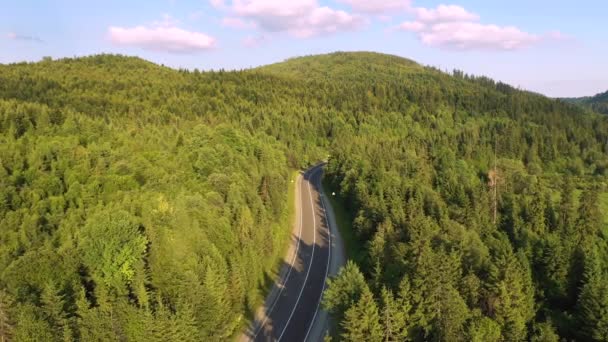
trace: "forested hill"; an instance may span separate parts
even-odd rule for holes
[[[348,211],[361,257],[330,284],[325,305],[340,322],[339,338],[350,340],[473,340],[486,341],[569,338],[606,340],[608,298],[607,206],[606,179],[608,172],[608,117],[590,114],[576,106],[512,88],[506,84],[456,71],[451,75],[398,57],[369,53],[338,53],[298,58],[252,70],[204,72],[168,69],[137,58],[105,55],[0,66],[0,336],[21,340],[225,341],[239,331],[261,299],[289,240],[289,169],[306,166],[329,155],[327,179]]]
[[[368,77],[386,82],[396,80],[403,80],[403,76],[418,73],[424,73],[425,69],[416,62],[396,56],[367,52],[338,52],[333,54],[308,56],[289,59],[283,62],[261,67],[256,69],[264,72],[283,76],[287,75],[301,79],[323,80],[332,82],[353,81],[366,81]]]
[[[608,91],[598,94],[592,97],[572,98],[568,98],[562,99],[568,102],[588,107],[600,113],[608,114]]]

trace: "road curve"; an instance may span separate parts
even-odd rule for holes
[[[321,183],[324,163],[309,169],[298,177],[295,191],[296,213],[290,248],[283,262],[279,276],[265,302],[264,306],[257,311],[254,322],[237,340],[262,342],[277,341],[321,341],[328,327],[328,315],[322,309],[320,304],[327,277],[336,273],[344,261],[343,249],[330,205],[324,198]]]

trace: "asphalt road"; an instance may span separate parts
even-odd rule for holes
[[[247,331],[238,340],[243,341],[318,341],[322,339],[328,326],[328,314],[322,310],[320,303],[328,275],[336,273],[344,259],[341,245],[330,208],[326,211],[329,203],[323,199],[321,184],[323,165],[318,165],[304,172],[297,180],[296,193],[296,215],[290,248],[281,268],[280,274],[262,308],[256,314],[256,318]]]

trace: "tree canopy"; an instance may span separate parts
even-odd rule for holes
[[[146,340],[223,341],[238,333],[262,299],[264,290],[281,258],[290,233],[288,194],[290,170],[305,167],[329,155],[326,181],[352,215],[349,222],[365,257],[357,264],[351,262],[329,284],[324,305],[339,319],[339,338],[347,340],[505,340],[606,339],[607,273],[606,178],[608,174],[608,118],[578,107],[459,71],[448,73],[393,56],[362,52],[309,56],[251,70],[205,72],[169,69],[137,58],[111,55],[0,65],[0,338],[20,340]]]

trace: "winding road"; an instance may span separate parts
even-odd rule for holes
[[[329,316],[321,307],[321,300],[328,276],[335,274],[344,263],[344,252],[330,204],[324,197],[321,182],[324,163],[309,169],[298,177],[295,191],[296,213],[290,248],[282,264],[279,276],[265,302],[264,306],[257,311],[254,321],[238,341],[322,341],[328,328]]]

